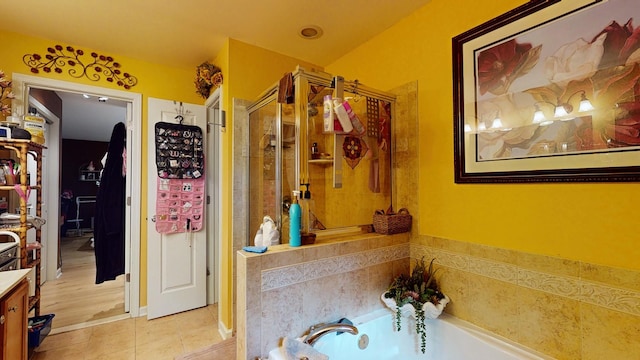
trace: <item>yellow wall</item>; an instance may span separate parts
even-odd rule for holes
[[[411,81],[418,80],[420,178],[419,195],[420,213],[419,234],[465,241],[605,265],[635,269],[640,269],[638,204],[640,200],[640,187],[638,183],[607,183],[458,185],[454,183],[453,154],[453,116],[451,39],[455,36],[520,5],[526,1],[509,0],[478,3],[473,0],[459,0],[454,7],[448,0],[434,0],[378,36],[326,67],[327,72],[341,75],[349,79],[358,79],[365,84],[385,91]]]
[[[145,151],[147,147],[146,142],[147,101],[148,97],[162,98],[198,104],[202,104],[203,100],[195,93],[194,80],[196,63],[193,68],[186,69],[170,67],[129,58],[115,54],[106,54],[97,49],[78,47],[84,51],[86,55],[94,51],[100,54],[111,56],[122,65],[121,70],[129,73],[138,78],[138,83],[130,91],[142,94],[142,141],[142,163],[146,164],[149,160]],[[0,31],[1,46],[0,47],[0,67],[10,78],[12,73],[20,73],[50,78],[58,80],[121,90],[125,90],[103,79],[99,81],[91,81],[84,77],[77,79],[64,72],[60,74],[54,73],[47,74],[41,71],[38,75],[30,73],[30,69],[23,63],[22,59],[25,54],[35,54],[46,55],[46,49],[58,44],[63,46],[72,45],[58,40],[51,40],[29,37],[13,33]],[[141,268],[140,291],[140,305],[145,306],[147,302],[146,253],[146,227],[141,225],[141,253],[140,264]],[[140,203],[147,204],[146,170],[143,166],[142,198]],[[143,206],[140,210],[143,221],[147,218],[147,209]],[[81,59],[86,59],[87,55]]]
[[[232,288],[233,260],[231,231],[232,227],[232,160],[233,98],[255,100],[264,90],[277,83],[284,73],[293,71],[298,64],[308,69],[320,67],[315,65],[240,42],[229,38],[223,48],[212,61],[223,70],[223,108],[227,113],[227,130],[222,133],[221,140],[225,154],[222,160],[222,173],[224,177],[222,183],[224,197],[222,201],[223,210],[222,219],[221,293],[220,298],[221,320],[227,328],[232,328]],[[93,49],[77,46],[88,54],[93,51],[114,57],[122,66],[121,70],[128,72],[138,78],[138,83],[130,91],[143,94],[142,112],[143,164],[149,161],[146,151],[146,133],[147,109],[146,105],[148,97],[161,98],[203,105],[204,100],[196,94],[193,82],[196,64],[191,68],[176,68],[138,60],[115,54],[106,54],[97,49]],[[13,72],[34,75],[22,61],[23,55],[36,53],[45,56],[47,48],[58,44],[75,46],[60,40],[52,40],[30,37],[14,33],[0,31],[2,42],[0,49],[0,67],[9,77]],[[147,235],[145,226],[141,226],[141,260],[140,306],[146,306],[147,302],[146,267]],[[76,79],[65,72],[61,74],[40,72],[39,76],[65,81],[121,90],[125,89],[104,80],[96,82],[84,78]],[[146,172],[143,167],[142,204],[147,202]],[[147,218],[147,209],[143,206],[140,210],[143,221]]]
[[[285,73],[294,71],[297,65],[310,69],[320,67],[305,62],[235,40],[229,39],[222,50],[215,59],[215,64],[221,67],[224,76],[223,97],[223,107],[227,114],[227,128],[221,139],[225,154],[222,164],[222,173],[224,177],[222,184],[223,200],[222,228],[221,261],[222,272],[220,282],[221,291],[219,304],[220,310],[220,320],[228,329],[232,328],[233,320],[233,281],[234,257],[231,232],[233,224],[232,213],[233,201],[232,194],[233,174],[232,170],[233,152],[233,99],[241,99],[251,101],[255,101],[260,94],[278,82]]]

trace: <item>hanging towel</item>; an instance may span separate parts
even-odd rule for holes
[[[283,344],[281,348],[281,351],[284,356],[286,360],[299,360],[305,358],[309,360],[327,360],[330,358],[326,355],[321,353],[315,349],[311,346],[300,341],[291,339],[285,337],[283,340]]]
[[[283,103],[290,104],[294,103],[293,75],[291,72],[284,74],[283,78],[280,79],[278,91],[278,103]]]
[[[372,159],[370,163],[369,177],[369,181],[368,186],[369,186],[369,190],[374,193],[380,193],[379,167],[379,159]]]

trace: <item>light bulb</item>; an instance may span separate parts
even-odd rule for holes
[[[545,115],[544,114],[541,110],[537,109],[539,110],[535,111],[533,118],[533,123],[536,124],[542,123],[545,119]]]
[[[583,96],[583,98],[580,102],[579,107],[579,112],[586,112],[594,110],[594,108],[590,101]]]
[[[469,124],[465,124],[464,127],[464,132],[467,133],[472,131],[472,129],[470,125]]]
[[[477,126],[478,131],[484,131],[486,130],[486,126],[484,122],[480,122],[479,124],[478,122],[478,128]]]
[[[500,118],[495,118],[491,126],[492,129],[499,129],[503,127],[503,125]]]
[[[555,109],[554,117],[559,118],[564,117],[569,115],[563,105],[558,105]]]

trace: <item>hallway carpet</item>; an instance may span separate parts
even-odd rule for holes
[[[223,341],[193,352],[188,354],[184,354],[176,357],[175,360],[230,360],[236,358],[236,338],[234,337]]]

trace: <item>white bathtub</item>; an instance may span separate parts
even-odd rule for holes
[[[314,348],[324,354],[328,355],[330,360],[374,359],[379,360],[406,359],[461,360],[486,360],[545,359],[549,358],[514,344],[508,343],[493,336],[479,328],[446,314],[442,314],[437,320],[426,320],[427,341],[425,354],[421,354],[419,337],[415,332],[415,320],[402,318],[402,327],[400,331],[395,330],[391,312],[383,309],[352,320],[359,330],[359,334],[354,336],[347,333],[339,335],[332,333],[325,335],[315,343]],[[278,347],[269,353],[269,360],[286,360]],[[364,349],[360,349],[358,345],[359,341],[365,334],[368,338],[368,346]]]

